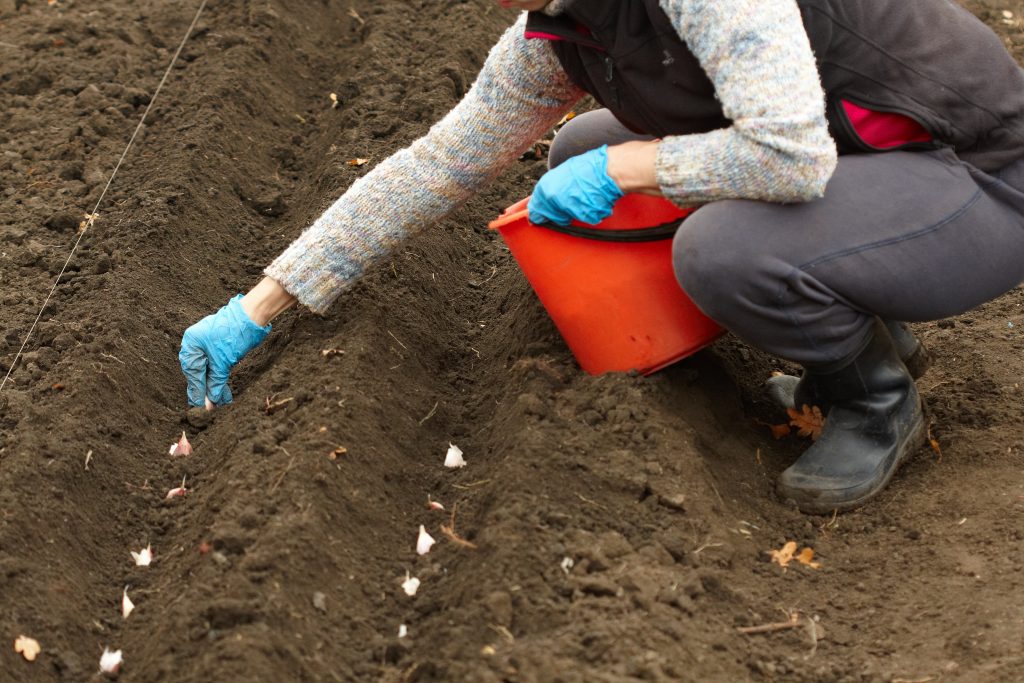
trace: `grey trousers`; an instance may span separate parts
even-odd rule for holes
[[[888,320],[927,321],[960,314],[1017,286],[1024,280],[1024,159],[989,175],[960,160],[951,150],[842,156],[823,198],[802,204],[777,204],[746,200],[725,200],[701,207],[684,221],[673,243],[674,270],[683,289],[709,317],[758,348],[807,366],[834,366],[850,359],[863,348],[872,332],[875,315]],[[573,118],[559,133],[550,151],[551,166],[590,148],[651,137],[638,136],[619,124],[606,109]]]

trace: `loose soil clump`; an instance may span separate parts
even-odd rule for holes
[[[806,444],[793,437],[774,442],[766,425],[783,421],[760,385],[781,364],[731,338],[653,377],[582,375],[488,220],[528,192],[545,168],[541,160],[524,160],[450,218],[425,228],[342,296],[327,318],[291,311],[234,375],[235,403],[208,416],[188,412],[176,356],[182,330],[258,280],[262,267],[371,166],[422,134],[462,97],[511,15],[489,0],[224,3],[210,2],[78,253],[67,268],[0,401],[0,641],[30,635],[42,645],[35,663],[0,646],[4,681],[91,681],[104,645],[124,650],[123,681],[891,681],[1012,681],[1024,670],[1020,600],[1024,578],[1024,476],[1021,472],[1024,293],[1018,289],[961,318],[914,325],[938,361],[920,383],[941,453],[922,450],[874,504],[838,518],[803,516],[774,494],[774,479]],[[179,41],[195,9],[154,0],[44,3],[0,0],[0,360],[7,370]],[[1021,19],[991,2],[966,3],[1021,55]],[[769,553],[790,541],[813,548],[822,568],[772,564]],[[798,610],[803,627],[749,635],[737,629],[788,620]],[[441,467],[449,441],[462,448],[469,465],[456,471]],[[166,451],[184,428],[196,454],[172,459]],[[429,554],[414,552],[420,523],[439,541]],[[153,544],[153,566],[135,567],[128,553]],[[127,621],[119,613],[125,584],[137,608]],[[401,591],[407,571],[423,582],[414,598]],[[188,494],[165,501],[185,477]],[[474,547],[452,541],[442,524]]]

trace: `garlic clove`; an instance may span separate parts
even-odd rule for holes
[[[405,594],[411,597],[416,595],[421,582],[418,578],[409,576],[411,575],[407,571],[405,580],[401,585]]]
[[[123,592],[122,603],[122,615],[124,619],[127,619],[135,607],[135,606],[127,594],[128,586],[126,585]]]
[[[152,561],[151,545],[147,545],[147,547],[138,552],[130,551],[135,562],[136,566],[149,566]]]
[[[404,624],[400,624],[398,631],[398,638],[404,638],[407,636],[408,632],[407,626]]]
[[[105,647],[99,663],[100,672],[109,678],[116,678],[123,663],[123,659],[121,650],[112,651]]]
[[[430,510],[443,511],[445,510],[444,506],[439,502],[432,500],[428,494],[428,507]]]
[[[418,555],[423,555],[429,552],[431,548],[436,542],[434,538],[428,533],[423,525],[420,525],[419,530],[419,535],[417,540],[416,549]]]
[[[450,443],[444,463],[444,466],[448,468],[460,468],[465,467],[467,463],[463,457],[463,451],[458,447]]]
[[[185,476],[183,478],[181,486],[173,489],[169,490],[165,497],[165,500],[169,500],[178,497],[184,497],[188,490],[185,486]]]
[[[187,456],[192,454],[193,449],[187,438],[186,434],[183,430],[181,437],[178,442],[172,444],[168,453],[173,457],[178,456]]]

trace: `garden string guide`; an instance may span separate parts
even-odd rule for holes
[[[14,370],[28,342],[60,281],[77,250],[83,237],[99,216],[98,211],[113,181],[135,140],[183,49],[195,27],[208,1],[202,0],[193,19],[172,58],[116,165],[92,211],[86,214],[79,227],[78,234],[70,253],[54,282],[13,361],[10,368],[0,383],[0,393]]]

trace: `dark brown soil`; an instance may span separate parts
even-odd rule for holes
[[[1024,292],[1016,290],[965,317],[916,326],[938,361],[920,382],[943,455],[923,450],[874,504],[836,519],[803,516],[775,497],[773,479],[806,445],[794,437],[774,442],[763,422],[779,422],[760,385],[778,363],[730,338],[654,377],[582,375],[488,221],[531,189],[543,162],[523,162],[449,219],[417,236],[340,300],[327,318],[289,312],[234,377],[236,401],[205,425],[187,422],[176,354],[183,329],[256,281],[263,266],[373,163],[420,135],[461,97],[510,15],[490,0],[357,0],[214,2],[208,8],[0,399],[0,680],[92,681],[104,645],[124,650],[123,681],[939,681],[1018,681],[1024,674],[1024,489],[1021,390]],[[97,198],[195,10],[191,3],[0,0],[0,368],[6,372],[75,239],[77,223]],[[806,628],[749,637],[735,628],[785,620],[792,608],[816,617],[824,631],[815,649]],[[823,567],[782,571],[765,553],[791,539],[816,549]],[[993,1],[968,3],[1021,54],[1022,26]],[[456,530],[477,549],[459,547],[439,531],[450,515],[427,510],[428,495],[454,510]],[[28,664],[9,645],[22,632],[40,640],[44,653]],[[454,472],[440,466],[450,440],[464,449],[469,466]],[[166,449],[185,428],[196,454],[171,460]],[[420,523],[440,541],[426,557],[413,550]],[[151,542],[156,562],[139,570],[128,555]],[[399,590],[407,570],[424,582],[414,599]],[[118,613],[125,584],[138,607],[127,622]],[[186,476],[190,494],[169,504],[162,498]]]

